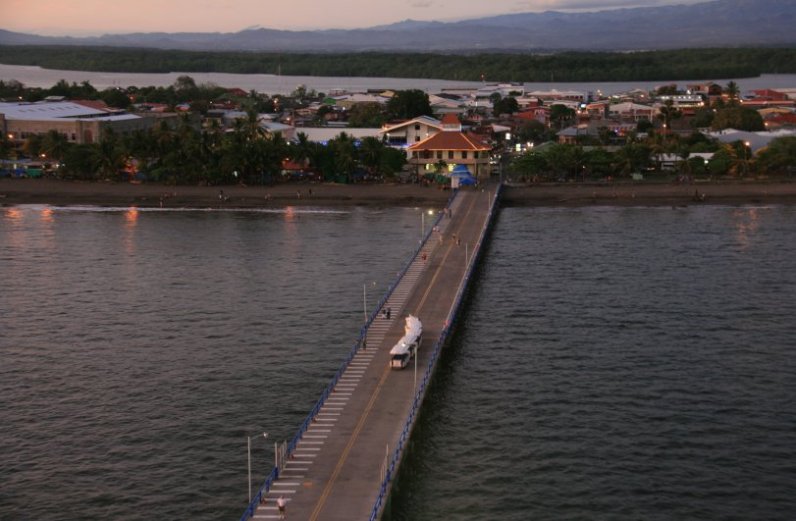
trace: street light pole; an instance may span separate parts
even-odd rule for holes
[[[251,436],[247,436],[248,460],[248,481],[249,499],[249,503],[251,503],[252,497],[251,474]],[[268,437],[268,433],[263,433],[264,439]]]

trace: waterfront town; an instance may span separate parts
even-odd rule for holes
[[[316,92],[300,85],[287,97],[199,83],[183,75],[169,88],[137,87],[96,90],[87,82],[78,84],[61,81],[50,89],[29,89],[13,80],[0,82],[0,177],[36,177],[210,185],[316,182],[359,183],[386,180],[455,187],[499,176],[516,183],[662,179],[679,182],[707,179],[741,179],[792,176],[796,166],[796,88],[741,91],[735,83],[664,84],[651,91],[638,89],[616,94],[560,90],[526,90],[522,84],[484,84],[479,88],[444,88],[436,92],[385,90]]]

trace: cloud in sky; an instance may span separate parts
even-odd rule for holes
[[[391,23],[407,19],[448,21],[525,11],[564,10],[597,10],[621,7],[654,6],[681,3],[694,3],[707,0],[519,0],[352,0],[339,0],[331,4],[326,0],[292,0],[288,2],[266,2],[262,0],[140,0],[133,2],[120,2],[104,0],[81,0],[77,3],[60,0],[0,0],[0,28],[15,31],[54,35],[78,35],[135,32],[234,32],[253,25],[278,29],[360,28]]]

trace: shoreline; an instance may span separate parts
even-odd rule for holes
[[[451,194],[449,190],[417,185],[393,184],[344,185],[327,183],[307,184],[289,184],[270,186],[170,186],[151,184],[65,181],[45,179],[1,179],[0,184],[0,207],[30,204],[43,204],[55,206],[78,206],[164,208],[209,208],[220,209],[281,208],[292,206],[336,207],[345,206],[366,206],[373,207],[396,206],[421,206],[444,207]],[[778,181],[731,181],[687,184],[641,183],[610,183],[506,185],[501,202],[506,206],[552,206],[569,207],[592,206],[686,206],[692,204],[718,204],[737,205],[760,204],[796,204],[796,182]]]

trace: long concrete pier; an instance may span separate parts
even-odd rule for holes
[[[316,521],[380,520],[394,478],[441,350],[447,342],[494,214],[500,187],[494,185],[481,189],[463,190],[456,194],[424,240],[413,259],[387,296],[380,303],[363,331],[360,341],[291,442],[282,445],[277,452],[278,465],[270,474],[241,518],[259,520],[280,519],[277,502],[281,496],[286,505],[286,519]],[[389,368],[389,351],[403,335],[405,318],[409,314],[419,317],[423,324],[423,338],[418,355],[404,370]],[[392,311],[388,319],[383,312]]]

